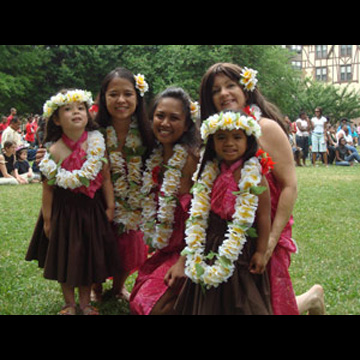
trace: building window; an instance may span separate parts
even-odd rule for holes
[[[317,67],[316,70],[316,80],[318,81],[322,81],[326,82],[328,78],[327,73],[327,68],[325,67]]]
[[[302,69],[302,62],[300,61],[292,61],[292,65],[293,69],[300,70]]]
[[[316,45],[316,58],[319,59],[323,59],[327,57],[327,45]]]
[[[340,67],[340,81],[343,82],[347,82],[352,81],[352,66],[350,65],[344,65]]]
[[[348,56],[352,56],[352,45],[340,45],[340,56],[343,57]]]

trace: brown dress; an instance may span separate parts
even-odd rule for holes
[[[51,225],[51,236],[48,240],[43,230],[43,217],[41,212],[35,228],[26,257],[27,261],[37,260],[40,268],[44,268],[44,278],[77,287],[82,286],[88,286],[94,283],[102,283],[109,277],[119,272],[117,248],[115,237],[105,213],[105,206],[101,189],[97,191],[93,199],[83,194],[55,187],[54,192]]]
[[[243,250],[243,253],[235,263],[235,270],[233,276],[225,283],[220,284],[218,288],[212,288],[209,290],[203,290],[200,285],[194,283],[189,279],[187,279],[175,305],[175,309],[179,314],[188,315],[271,315],[272,311],[270,293],[270,287],[267,273],[260,275],[255,275],[250,273],[249,268],[250,261],[256,249],[256,239],[252,239],[248,238]],[[236,169],[236,165],[229,169],[222,169],[222,175],[227,176],[216,180],[214,184],[212,196],[212,209],[216,208],[221,209],[222,217],[213,211],[210,212],[205,251],[205,255],[212,251],[217,253],[224,240],[225,234],[228,228],[228,219],[222,219],[230,216],[229,212],[234,212],[235,197],[232,192],[239,191],[232,174]],[[228,211],[228,215],[223,213]],[[237,167],[241,166],[241,162]]]

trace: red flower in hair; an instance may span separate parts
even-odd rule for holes
[[[264,151],[261,149],[260,148],[256,154],[256,158],[257,156],[259,160],[262,167],[262,174],[265,175],[269,173],[270,171],[274,169],[274,165],[276,164],[272,159],[269,154]]]

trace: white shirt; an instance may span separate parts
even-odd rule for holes
[[[303,127],[307,128],[308,127],[308,123],[307,120],[303,120],[300,118],[296,120],[297,130],[296,135],[299,136],[309,136],[309,134],[308,130],[302,131],[300,130],[300,126]]]
[[[22,141],[21,136],[18,132],[14,130],[9,126],[3,131],[1,144],[2,148],[4,147],[4,143],[7,141],[12,141],[16,143],[16,147],[17,146],[21,145]]]
[[[319,120],[317,117],[315,117],[311,119],[311,121],[314,127],[313,132],[316,133],[324,133],[324,124],[327,123],[327,119],[325,117],[321,117]]]

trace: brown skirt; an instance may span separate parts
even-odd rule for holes
[[[108,221],[105,212],[105,205],[101,189],[96,193],[94,199],[82,194],[78,194],[56,187],[54,191],[51,225],[51,237],[47,239],[43,230],[44,220],[41,212],[34,231],[26,257],[27,261],[37,260],[40,268],[44,268],[44,278],[50,279],[76,287],[83,286],[104,282],[107,278],[116,274],[120,271],[117,244],[111,225]]]
[[[186,315],[271,315],[272,313],[270,294],[270,287],[268,277],[266,273],[262,275],[254,275],[249,272],[249,267],[250,261],[256,249],[256,242],[252,239],[248,239],[243,251],[243,253],[235,264],[236,268],[234,273],[227,283],[222,283],[217,289],[213,288],[204,292],[200,286],[187,279],[175,305],[175,309],[179,314]],[[227,228],[227,222],[211,211],[209,222],[209,227],[207,233],[206,254],[212,251],[217,252],[223,241]]]

